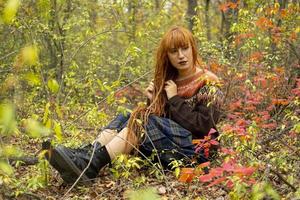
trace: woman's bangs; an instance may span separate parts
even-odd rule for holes
[[[170,33],[170,37],[167,37],[166,44],[166,46],[168,50],[169,51],[174,48],[176,49],[184,47],[188,47],[189,45],[189,39],[187,35],[182,32],[177,30],[178,31],[173,31]]]

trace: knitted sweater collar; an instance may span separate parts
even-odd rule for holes
[[[175,82],[177,86],[177,91],[178,95],[185,98],[189,98],[195,95],[200,88],[205,85],[205,80],[202,78],[203,72],[204,74],[203,70],[200,70],[192,76],[182,80],[176,81]]]

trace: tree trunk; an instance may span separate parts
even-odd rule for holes
[[[230,30],[233,23],[237,23],[238,19],[238,8],[232,9],[233,8],[228,8],[228,10],[224,12],[225,11],[221,11],[222,13],[222,17],[221,32],[224,38],[231,43],[233,34]],[[233,0],[230,2],[234,3],[237,3],[237,0]]]
[[[155,9],[158,10],[160,9],[160,1],[159,0],[155,0]]]
[[[195,19],[193,18],[195,18],[197,14],[196,10],[197,4],[197,0],[188,0],[187,18],[189,30],[192,31],[195,24]]]
[[[130,17],[129,15],[129,22],[131,29],[129,37],[130,41],[135,41],[136,39],[135,37],[137,25],[136,22],[137,6],[138,1],[134,0],[133,1],[129,1],[128,9]]]
[[[211,40],[211,33],[209,15],[209,8],[210,0],[206,0],[205,9],[205,21],[207,33],[207,39],[208,41]]]

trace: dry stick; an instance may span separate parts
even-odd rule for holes
[[[277,139],[277,138],[285,133],[287,133],[285,132],[289,130],[294,127],[293,126],[292,124],[291,126],[289,126],[283,129],[279,132],[277,134],[273,135],[269,138],[259,143],[260,145],[264,145],[275,139]]]
[[[292,189],[295,193],[297,191],[296,187],[295,187],[286,180],[285,179],[280,173],[276,171],[271,168],[270,167],[270,171],[276,175],[277,175],[277,177],[281,180],[287,185],[292,188]]]
[[[92,36],[83,42],[75,51],[72,55],[69,60],[69,64],[72,61],[80,49],[83,47],[92,40],[98,36],[106,33],[115,32],[128,32],[124,30],[105,30],[107,31],[103,31]],[[61,84],[59,88],[58,95],[60,94],[62,86],[62,82],[64,81],[61,81]]]
[[[95,152],[96,146],[97,145],[94,145],[92,153],[88,164],[84,170],[82,172],[75,182],[73,184],[64,195],[62,198],[63,200],[69,192],[74,188],[85,172],[89,167],[90,165]],[[134,145],[127,140],[123,138],[120,137],[121,136],[116,135],[116,137],[119,137],[121,139],[125,141],[137,151],[150,163],[159,171],[164,175],[160,170],[160,169],[153,164],[149,158],[142,153],[139,149],[134,146],[136,145]]]
[[[277,177],[281,180],[293,190],[294,192],[298,190],[291,184],[286,180],[285,179],[280,173],[271,168],[270,167],[270,171],[276,175],[277,175]],[[285,133],[285,131],[290,129],[293,127],[291,126],[288,127],[279,132],[280,133],[276,135],[271,138],[271,140],[269,139],[260,143],[261,144],[265,144],[274,139],[275,139],[284,133]],[[252,151],[249,147],[246,146],[247,149],[251,151],[249,152],[252,153],[257,159],[258,157],[257,153]]]
[[[15,51],[14,51],[10,53],[9,53],[6,55],[1,57],[0,60],[2,60],[10,56],[11,55],[15,54],[16,52],[17,54],[17,50]]]
[[[94,198],[97,199],[97,197],[100,197],[107,192],[113,189],[115,189],[124,185],[121,184],[113,188],[110,188],[104,191],[100,194],[99,194]]]
[[[267,139],[266,140],[261,142],[260,144],[266,144],[275,139],[279,141],[282,145],[286,147],[292,151],[300,157],[299,151],[298,150],[293,148],[285,143],[279,136],[280,136],[284,133],[294,127],[292,126],[290,126],[282,130],[277,134],[276,135],[272,135],[272,137]],[[266,134],[271,135],[266,131],[263,132],[268,133]]]

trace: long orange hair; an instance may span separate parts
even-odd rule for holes
[[[193,66],[195,69],[197,65],[200,65],[200,59],[199,59],[195,40],[191,32],[187,29],[183,27],[178,26],[174,26],[169,29],[164,35],[161,40],[157,50],[154,77],[154,88],[152,101],[148,107],[144,106],[138,106],[137,109],[132,112],[128,125],[129,131],[134,133],[129,134],[129,137],[136,137],[140,138],[143,131],[143,126],[148,120],[149,115],[153,114],[157,116],[166,116],[165,109],[164,109],[167,101],[167,97],[164,90],[165,82],[169,80],[175,80],[178,74],[177,69],[173,67],[168,57],[168,52],[173,48],[177,48],[189,46],[189,44],[192,49],[193,59]],[[139,124],[140,120],[144,122],[143,124]]]

